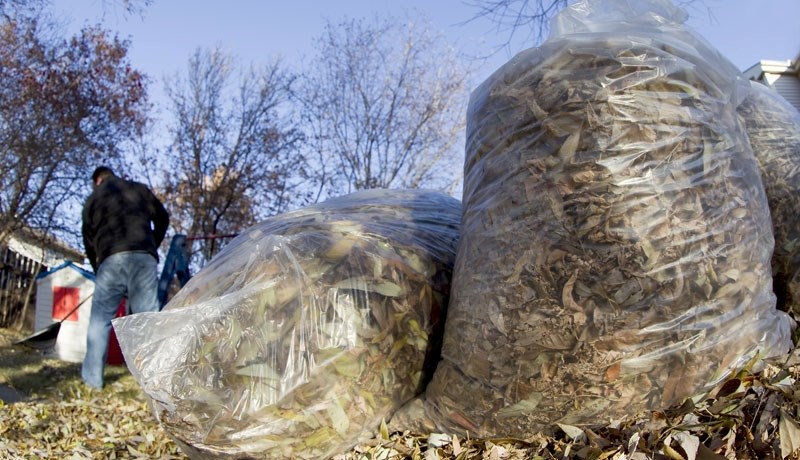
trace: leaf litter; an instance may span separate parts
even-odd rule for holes
[[[743,370],[713,389],[706,399],[677,406],[661,411],[633,414],[616,424],[578,429],[586,435],[585,441],[579,443],[562,431],[548,435],[540,433],[524,439],[484,439],[435,433],[392,432],[383,425],[383,434],[377,426],[373,437],[350,450],[333,456],[334,460],[467,459],[565,459],[572,460],[601,459],[690,459],[692,454],[696,460],[747,459],[800,459],[800,450],[796,444],[800,434],[795,424],[800,417],[800,396],[796,383],[800,377],[800,355],[794,353],[787,361],[772,363],[761,372],[754,374]],[[136,383],[130,375],[121,378],[98,394],[81,393],[77,388],[77,375],[66,377],[76,388],[69,393],[47,392],[57,387],[57,382],[44,378],[42,389],[35,400],[0,405],[0,458],[15,460],[49,458],[109,459],[114,458],[187,459],[156,421]],[[8,345],[0,347],[0,358],[5,366],[11,363],[5,359],[11,354],[28,354],[46,364],[61,365],[38,354]],[[701,441],[696,452],[686,451],[677,432]],[[18,337],[12,331],[0,329],[0,335]],[[667,455],[665,440],[674,453]]]

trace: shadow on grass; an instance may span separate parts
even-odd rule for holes
[[[9,387],[17,393],[31,399],[41,399],[60,398],[74,394],[78,391],[83,391],[83,383],[80,376],[81,363],[74,363],[61,360],[52,355],[52,349],[32,347],[23,345],[9,345],[0,348],[0,385]],[[106,386],[114,383],[130,374],[126,366],[106,365],[104,376]]]

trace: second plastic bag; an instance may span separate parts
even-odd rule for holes
[[[800,113],[775,91],[752,81],[750,93],[737,110],[744,123],[750,144],[757,159],[762,176],[769,205],[775,238],[775,247],[772,258],[773,286],[780,308],[800,316]]]
[[[326,458],[353,446],[402,404],[421,392],[438,354],[461,211],[460,202],[441,193],[426,191],[375,190],[356,193],[268,219],[237,237],[205,267],[158,313],[132,315],[113,322],[129,367],[147,395],[162,426],[192,458]]]

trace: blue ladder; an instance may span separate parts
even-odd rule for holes
[[[161,310],[166,305],[168,291],[173,278],[177,277],[181,287],[185,285],[191,277],[189,270],[189,256],[186,235],[176,234],[172,238],[159,281],[157,294],[160,307]]]

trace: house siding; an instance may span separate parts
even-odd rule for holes
[[[800,80],[797,76],[784,74],[779,76],[772,84],[772,87],[791,104],[800,111]]]

